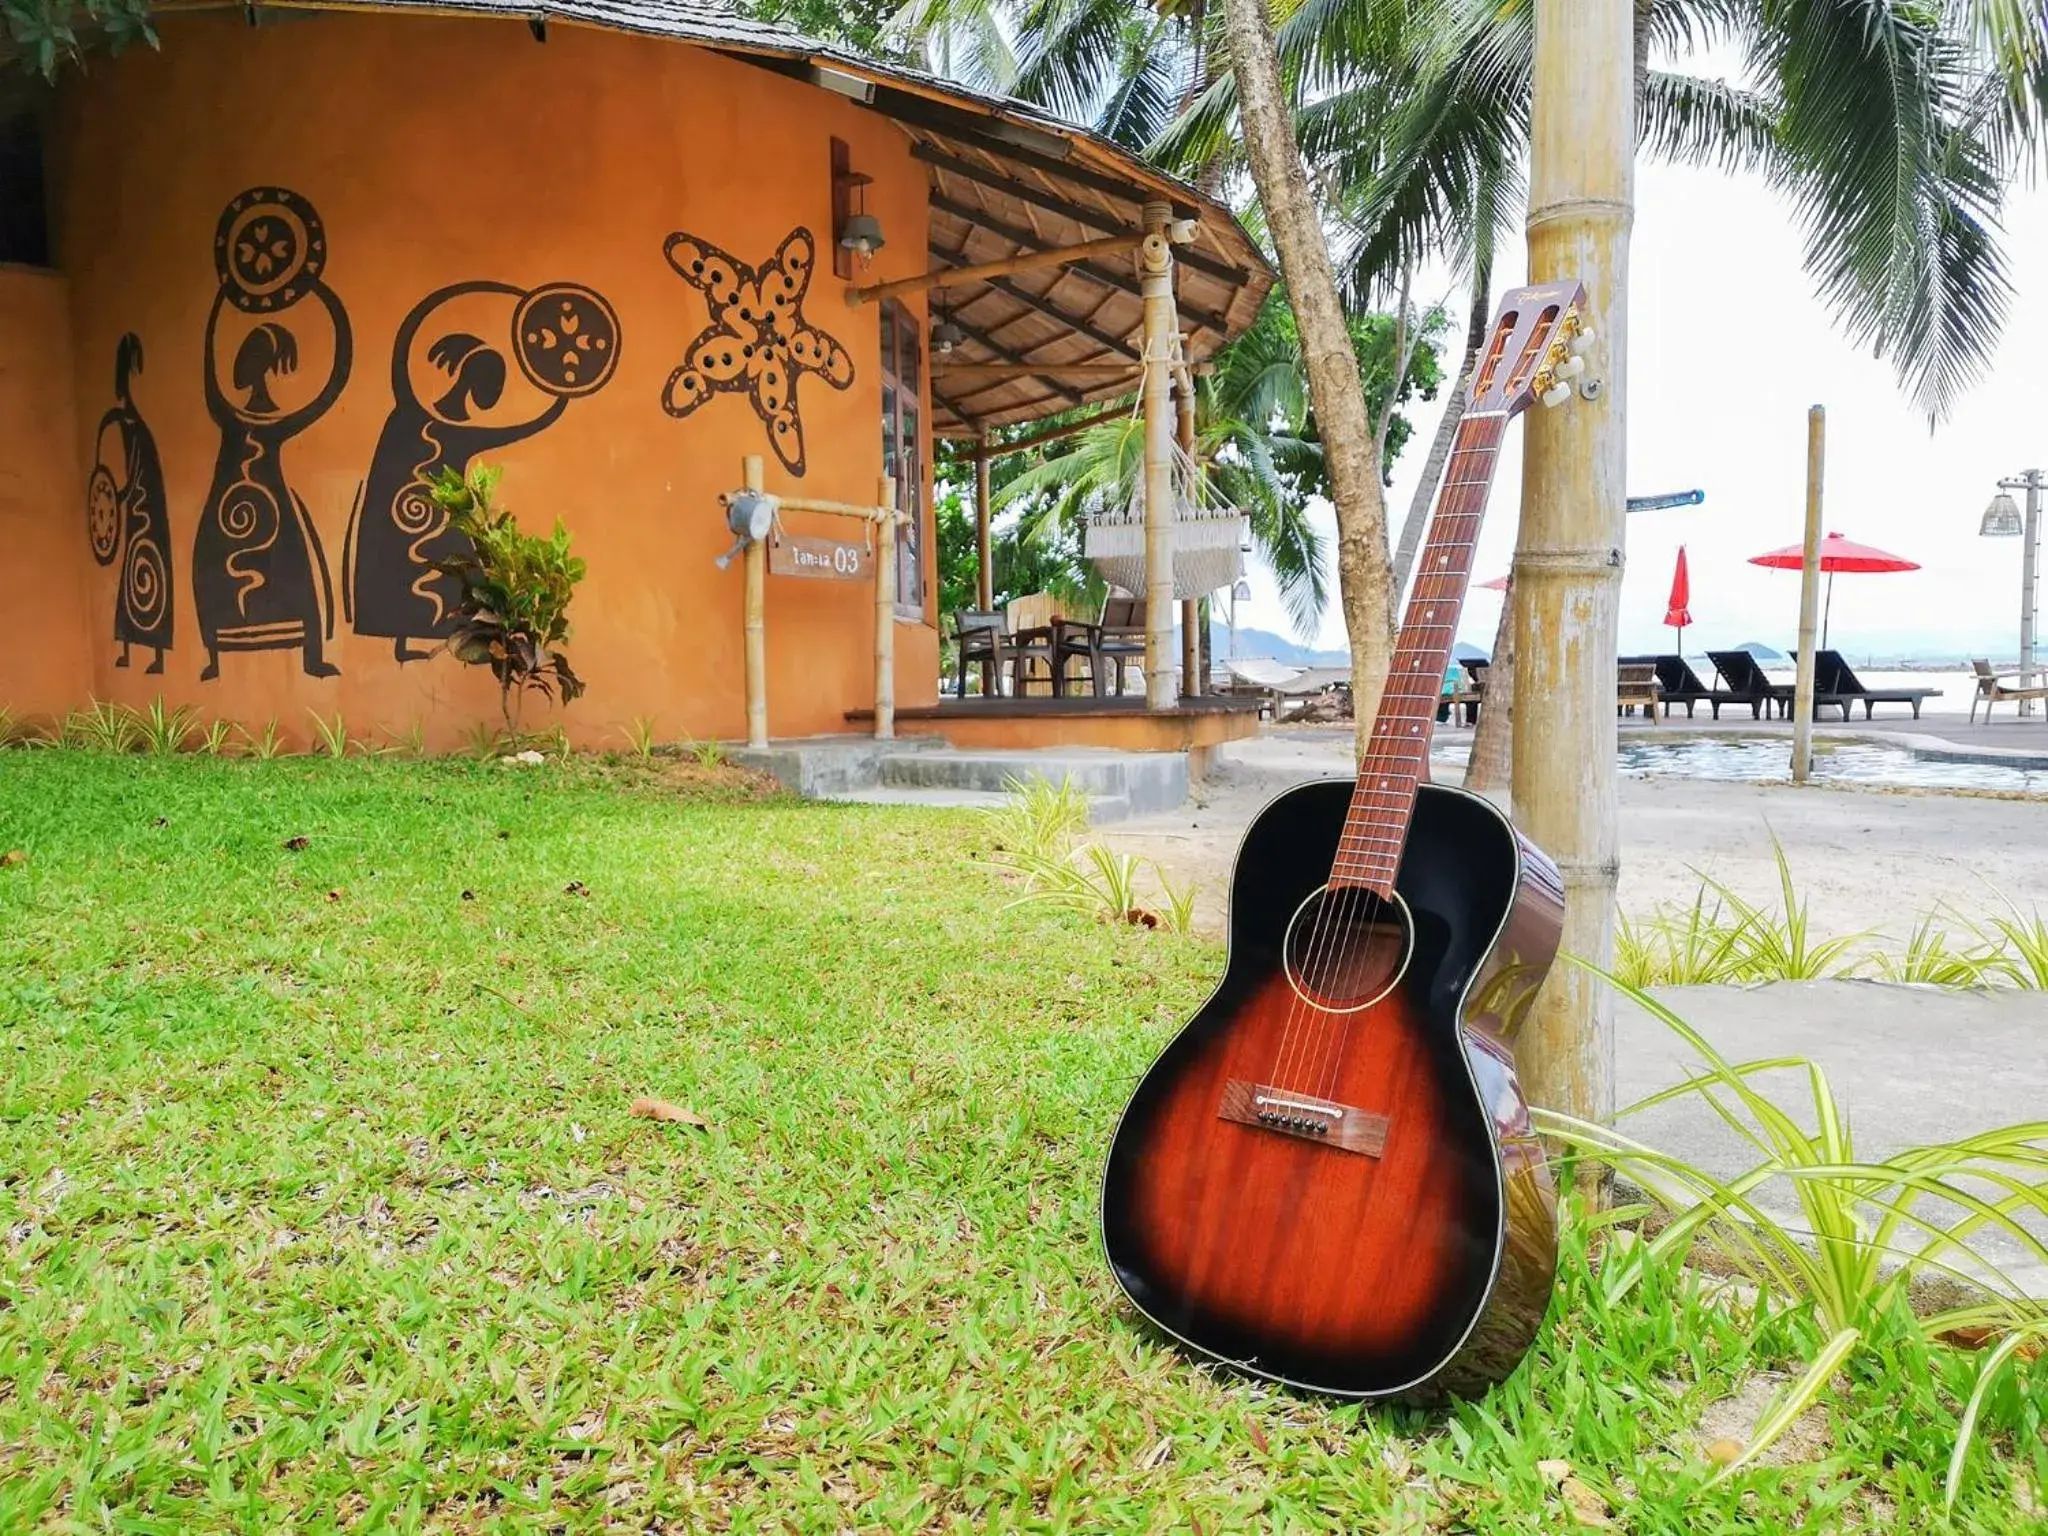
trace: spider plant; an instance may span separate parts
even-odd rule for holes
[[[699,766],[706,769],[714,769],[725,763],[730,755],[725,745],[716,741],[696,743],[692,749],[693,758]]]
[[[337,760],[344,758],[355,743],[349,733],[343,713],[338,710],[330,721],[313,710],[308,710],[320,751],[330,758]]]
[[[1008,862],[1027,876],[1027,890],[1006,906],[1045,902],[1083,913],[1101,922],[1118,922],[1147,927],[1162,927],[1161,915],[1140,903],[1138,877],[1144,862],[1134,856],[1117,852],[1099,844],[1087,844],[1074,855],[1040,856],[1013,852]]]
[[[165,756],[177,754],[198,730],[198,711],[190,706],[167,707],[162,695],[157,695],[146,711],[136,713],[135,720],[143,748],[152,755]]]
[[[464,733],[465,750],[472,756],[482,760],[488,760],[510,751],[516,750],[501,727],[479,720],[467,727]]]
[[[136,750],[143,740],[140,718],[135,711],[120,703],[92,698],[85,709],[71,712],[60,727],[60,738],[64,744],[95,750],[126,754]]]
[[[248,748],[249,755],[259,761],[269,761],[283,755],[285,744],[279,723],[273,716],[265,724],[260,733],[251,732],[247,727],[238,727]]]
[[[216,719],[201,732],[195,750],[202,755],[210,757],[226,756],[236,728],[226,720]]]
[[[1986,988],[2002,963],[2000,946],[1987,942],[1967,950],[1952,949],[1950,932],[1936,925],[1942,914],[1939,907],[1925,914],[1913,930],[1902,953],[1896,956],[1880,950],[1874,957],[1878,973],[1885,981],[1926,984],[1959,989]]]
[[[423,722],[415,716],[404,730],[386,731],[386,743],[375,750],[377,756],[399,756],[417,759],[425,756],[425,732]]]
[[[1624,1109],[1616,1119],[1684,1099],[1701,1103],[1750,1148],[1752,1164],[1726,1179],[1651,1147],[1612,1127],[1538,1110],[1539,1129],[1633,1182],[1670,1213],[1670,1223],[1646,1242],[1615,1249],[1600,1278],[1610,1301],[1629,1293],[1657,1263],[1681,1263],[1700,1245],[1712,1246],[1777,1304],[1809,1308],[1828,1339],[1717,1482],[1755,1458],[1825,1391],[1838,1365],[1903,1318],[1913,1318],[1909,1296],[1916,1279],[1937,1274],[1960,1282],[1968,1299],[1910,1323],[1939,1345],[1965,1330],[1979,1338],[2039,1334],[2048,1327],[2048,1307],[2002,1270],[1981,1238],[1992,1235],[2036,1263],[2048,1263],[2048,1245],[2028,1225],[2048,1215],[2048,1121],[2025,1123],[1869,1160],[1858,1158],[1846,1116],[1823,1070],[1808,1058],[1784,1057],[1732,1063],[1666,1005],[1598,968],[1571,960],[1605,980],[1678,1037],[1702,1065],[1691,1076]],[[1752,1081],[1762,1073],[1802,1073],[1814,1126],[1811,1132]],[[1790,1219],[1765,1201],[1765,1191],[1790,1195],[1799,1213]],[[1960,1464],[1977,1421],[1970,1417],[1956,1455]],[[1994,1352],[1983,1364],[1988,1372],[2011,1356]]]
[[[1991,918],[1990,927],[2002,942],[1993,965],[2017,987],[2038,990],[2048,989],[2048,923],[2037,909],[2025,915],[2008,899],[2008,916]]]
[[[0,748],[14,744],[20,735],[21,727],[13,710],[0,706]]]
[[[633,756],[643,763],[649,761],[653,755],[656,738],[656,729],[654,716],[636,716],[620,729],[627,741]]]
[[[1736,978],[1752,981],[1805,980],[1848,975],[1856,963],[1845,958],[1867,934],[1858,933],[1821,940],[1814,939],[1805,899],[1799,894],[1783,846],[1773,833],[1772,846],[1780,884],[1782,910],[1774,913],[1750,902],[1725,885],[1703,876],[1704,884],[1734,911],[1737,923],[1730,948]]]
[[[1162,915],[1165,926],[1173,933],[1187,933],[1192,930],[1197,894],[1196,884],[1192,879],[1177,888],[1170,880],[1156,861],[1153,866],[1154,878],[1159,886],[1167,908]]]
[[[1066,776],[1056,785],[1041,777],[1005,779],[1006,801],[999,807],[986,813],[999,852],[1035,860],[1062,859],[1088,824],[1088,795]]]

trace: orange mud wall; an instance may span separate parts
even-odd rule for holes
[[[0,609],[8,618],[9,641],[0,663],[0,706],[18,716],[60,714],[82,702],[91,681],[83,603],[85,524],[73,400],[67,285],[56,273],[0,265],[0,441],[7,449],[0,457]]]
[[[581,745],[619,744],[628,721],[651,716],[661,738],[744,735],[742,569],[712,564],[730,543],[716,496],[741,484],[743,454],[762,455],[771,492],[872,503],[882,469],[879,309],[850,306],[832,269],[830,139],[842,139],[889,238],[864,281],[923,269],[925,180],[900,129],[828,92],[685,45],[556,24],[538,44],[523,21],[327,14],[252,29],[227,12],[163,19],[161,52],[133,50],[70,85],[52,158],[59,260],[69,285],[73,431],[35,435],[52,460],[32,485],[0,489],[0,516],[23,491],[45,501],[41,524],[9,541],[50,574],[47,663],[0,665],[0,703],[88,691],[140,705],[155,696],[306,739],[313,711],[364,736],[422,728],[437,748],[498,717],[495,683],[418,635],[437,612],[406,493],[416,462],[469,458],[503,467],[500,498],[532,532],[563,518],[590,570],[573,603],[570,656],[590,691],[568,709],[530,703],[522,725],[564,724]],[[873,585],[770,577],[766,616],[770,729],[777,736],[849,730],[844,711],[873,703]],[[667,254],[769,268],[799,227],[811,231],[817,258],[800,316],[783,318],[784,340],[806,326],[836,341],[798,345],[794,411],[772,430],[773,401],[678,372],[710,323],[717,270],[689,282]],[[125,553],[98,565],[83,510],[97,464],[112,526],[168,528],[169,627],[124,591]],[[924,515],[925,617],[896,627],[898,701],[908,706],[936,699],[936,592],[928,487]],[[134,442],[144,428],[162,468],[155,509],[131,492]],[[786,514],[791,534],[850,534],[852,521]],[[169,644],[158,676],[136,634]],[[71,589],[82,590],[82,617],[62,621]],[[76,646],[86,659],[73,679],[61,659]],[[114,667],[125,632],[132,664]]]

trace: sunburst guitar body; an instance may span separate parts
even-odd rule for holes
[[[1101,1193],[1102,1244],[1127,1298],[1161,1330],[1199,1354],[1274,1382],[1340,1397],[1426,1401],[1482,1390],[1513,1372],[1537,1332],[1551,1296],[1556,1254],[1554,1185],[1515,1070],[1514,1037],[1555,955],[1564,898],[1557,869],[1484,798],[1426,782],[1429,741],[1495,459],[1507,422],[1534,400],[1560,404],[1580,368],[1582,290],[1565,282],[1517,290],[1504,300],[1473,384],[1358,778],[1307,783],[1278,796],[1249,826],[1233,873],[1229,962],[1218,988],[1142,1077],[1113,1136]]]

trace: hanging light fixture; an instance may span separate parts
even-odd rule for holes
[[[1980,537],[2017,537],[2023,535],[2024,529],[2021,513],[2013,497],[2002,491],[1993,498],[1983,515],[1980,525]]]
[[[865,210],[865,189],[872,178],[855,172],[844,178],[856,206],[839,231],[838,245],[854,252],[864,264],[886,244],[880,220]]]
[[[933,302],[938,308],[937,322],[931,332],[931,340],[934,353],[939,356],[949,356],[966,339],[963,329],[955,323],[939,301],[935,289]]]

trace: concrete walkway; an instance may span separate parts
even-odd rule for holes
[[[1953,992],[1860,981],[1827,981],[1762,986],[1673,988],[1656,995],[1732,1062],[1793,1054],[1819,1062],[1846,1112],[1858,1160],[1876,1161],[1902,1150],[2048,1117],[2048,995],[2038,991]],[[1763,1160],[1702,1102],[1690,1097],[1627,1117],[1618,1126],[1629,1136],[1722,1175],[1733,1175]],[[1682,1040],[1626,999],[1616,1011],[1617,1100],[1624,1105],[1682,1080],[1699,1065]],[[2048,1297],[2048,1267],[2031,1260],[2015,1240],[1992,1237],[1984,1245],[1988,1257],[2033,1296]],[[1753,1081],[1809,1130],[1814,1126],[1809,1082],[1804,1072],[1776,1072]],[[1796,1195],[1782,1180],[1766,1189],[1761,1202],[1775,1213],[1796,1217]]]

